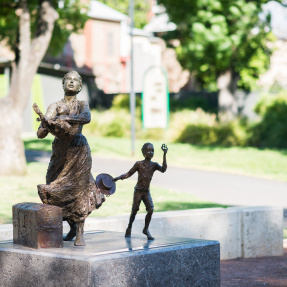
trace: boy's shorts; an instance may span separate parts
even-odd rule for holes
[[[141,191],[135,190],[134,193],[132,209],[132,211],[137,212],[139,209],[141,201],[143,201],[145,205],[147,211],[154,208],[154,207],[151,195],[149,190],[147,191]]]

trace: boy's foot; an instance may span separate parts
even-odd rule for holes
[[[126,230],[125,237],[129,237],[127,238],[131,237],[131,228],[127,228]]]
[[[154,240],[154,239],[149,232],[149,231],[144,229],[143,231],[143,235],[144,234],[147,236],[148,240]]]

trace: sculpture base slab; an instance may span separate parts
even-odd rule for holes
[[[96,231],[85,234],[86,247],[75,247],[72,242],[64,242],[64,248],[60,249],[56,248],[37,250],[7,242],[0,243],[0,286],[12,287],[23,286],[65,286],[88,287],[103,286],[107,287],[112,286],[190,286],[213,287],[220,286],[220,249],[218,241],[212,241],[170,237],[158,237],[149,242],[144,235],[136,235],[132,234],[131,238],[125,238],[123,233],[106,231]]]

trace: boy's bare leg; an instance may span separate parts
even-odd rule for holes
[[[69,241],[73,240],[73,239],[76,235],[76,224],[70,221],[67,221],[70,227],[70,231],[68,233],[63,239],[65,241]]]
[[[148,230],[151,219],[152,218],[153,210],[151,207],[148,211],[148,212],[145,218],[145,225],[143,230],[143,234],[145,234],[147,236],[148,240],[154,240],[154,239],[149,232],[149,230]]]
[[[86,245],[84,239],[83,232],[84,234],[84,222],[86,221],[82,221],[82,222],[76,224],[77,228],[76,235],[76,239],[74,243],[75,246],[84,246]]]
[[[138,211],[132,211],[132,213],[131,213],[128,226],[126,230],[125,237],[130,237],[131,235],[131,233],[132,225],[135,219],[137,212]]]

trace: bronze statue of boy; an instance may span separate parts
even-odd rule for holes
[[[118,177],[114,178],[114,181],[121,180],[131,177],[137,170],[138,174],[138,180],[136,185],[134,191],[133,203],[130,217],[128,226],[126,230],[125,237],[130,237],[131,233],[132,225],[134,221],[141,202],[142,200],[145,205],[147,213],[145,220],[145,224],[143,232],[147,237],[149,241],[154,239],[151,235],[148,229],[152,217],[154,205],[152,199],[150,192],[150,183],[152,179],[154,172],[157,170],[163,173],[166,171],[167,167],[166,158],[166,154],[168,150],[167,146],[164,143],[161,148],[164,152],[163,157],[163,164],[161,167],[158,163],[150,161],[154,154],[154,146],[150,143],[145,143],[142,148],[142,152],[145,159],[141,161],[137,161],[131,169],[126,173]]]

